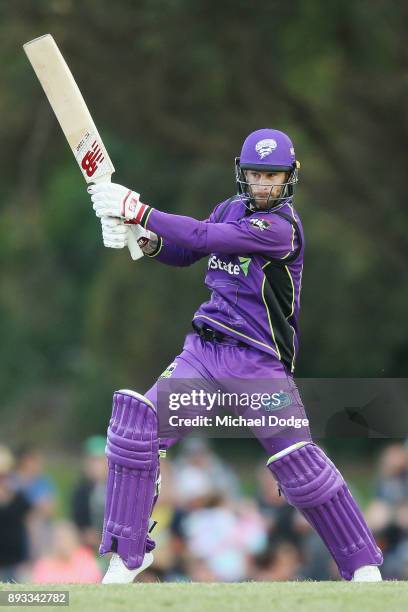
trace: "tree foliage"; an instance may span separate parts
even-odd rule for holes
[[[117,170],[114,181],[134,186],[148,202],[160,209],[205,218],[214,204],[234,192],[233,160],[245,135],[255,128],[270,126],[290,132],[303,167],[296,203],[303,220],[307,239],[301,324],[302,342],[297,376],[404,376],[408,365],[406,263],[407,259],[406,170],[408,59],[405,27],[408,5],[377,0],[297,0],[259,4],[242,1],[122,0],[114,3],[103,0],[18,0],[0,3],[0,49],[2,64],[0,96],[1,128],[0,323],[1,329],[0,376],[5,415],[11,429],[23,418],[33,423],[41,413],[62,424],[74,423],[81,433],[105,426],[112,389],[125,386],[145,391],[180,349],[193,312],[207,294],[202,284],[204,261],[189,269],[170,269],[146,259],[133,265],[126,252],[103,251],[98,221],[94,217],[80,175],[20,45],[49,31],[54,35],[68,61],[108,147]]]

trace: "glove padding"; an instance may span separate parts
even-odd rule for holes
[[[109,182],[100,182],[100,183],[89,186],[88,191],[91,195],[93,206],[97,217],[113,217],[123,219],[137,223],[140,218],[145,207],[140,201],[140,194],[121,185]]]
[[[150,240],[156,240],[157,243],[157,235],[145,229],[138,225],[128,225],[121,219],[110,217],[102,217],[101,222],[104,247],[120,249],[125,247],[128,245],[130,237],[130,232],[132,232],[137,241],[140,248],[143,249],[148,246]]]
[[[102,217],[101,220],[103,243],[105,247],[120,249],[126,247],[128,243],[128,239],[129,227],[123,223],[121,219],[109,217]]]

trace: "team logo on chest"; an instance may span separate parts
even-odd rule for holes
[[[220,259],[215,255],[212,255],[208,261],[208,270],[220,270],[225,272],[232,276],[239,276],[242,271],[246,277],[248,274],[248,269],[252,258],[238,256],[238,259],[240,263],[235,265],[232,261],[225,262]]]

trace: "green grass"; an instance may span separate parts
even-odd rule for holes
[[[236,584],[168,583],[119,585],[53,585],[41,586],[0,584],[0,590],[68,590],[70,594],[70,607],[46,607],[47,610],[91,611],[112,612],[130,610],[134,612],[219,612],[223,610],[230,612],[367,612],[384,612],[385,609],[394,612],[402,612],[408,610],[408,582],[359,583],[337,582],[303,582],[269,583],[237,583]]]

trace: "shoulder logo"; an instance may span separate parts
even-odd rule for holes
[[[261,160],[271,154],[277,147],[277,142],[273,139],[265,139],[258,141],[255,146],[255,149],[259,156]]]
[[[177,366],[177,362],[172,362],[165,370],[160,376],[159,379],[165,379],[171,377],[171,376],[176,368]]]
[[[251,225],[263,231],[269,227],[272,223],[273,222],[264,219],[252,218],[249,221]]]

